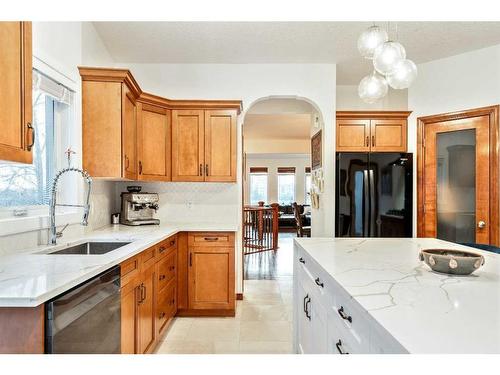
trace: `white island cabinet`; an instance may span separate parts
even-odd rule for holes
[[[294,244],[294,347],[295,353],[312,354],[359,354],[446,353],[500,353],[500,256],[435,239],[353,239],[297,238]],[[486,264],[471,276],[465,277],[436,274],[418,260],[418,253],[422,248],[444,248],[475,250],[485,256]]]

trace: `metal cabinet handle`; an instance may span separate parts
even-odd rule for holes
[[[189,265],[191,268],[192,264],[192,253],[190,253],[189,256]]]
[[[366,136],[366,147],[369,147],[369,136]]]
[[[159,315],[159,319],[163,319],[165,317],[166,313],[165,312],[161,312]]]
[[[166,277],[166,275],[160,275],[159,278],[159,280],[164,280]]]
[[[301,257],[299,258],[299,262],[305,264],[305,260]]]
[[[139,174],[142,174],[142,161],[139,161]]]
[[[372,147],[375,147],[375,136],[372,136]]]
[[[203,168],[202,164],[199,164],[199,176],[203,176]]]
[[[342,341],[339,339],[337,343],[335,344],[337,349],[340,355],[341,354],[349,354],[348,352],[344,351],[344,349],[342,347]]]
[[[30,151],[31,151],[34,145],[35,141],[35,130],[31,123],[29,122],[28,121],[27,126],[28,130],[30,130],[32,134],[31,140],[32,140],[31,144],[27,145],[27,150]]]
[[[170,246],[176,245],[175,244],[175,240],[174,240],[170,242]]]
[[[146,298],[147,294],[146,295],[147,291],[147,289],[143,284],[143,288],[144,294],[143,301],[147,299]]]
[[[211,242],[215,241],[217,241],[220,239],[217,237],[204,237],[204,240],[207,241],[213,241]]]
[[[307,293],[306,295],[303,299],[303,310],[305,314],[306,311],[306,301],[309,296],[308,295]]]
[[[208,176],[209,176],[209,169],[208,164],[205,164],[205,175]]]
[[[346,314],[342,305],[337,311],[341,318],[350,322],[351,324],[352,322],[352,318],[351,316]]]
[[[310,296],[306,302],[305,307],[305,311],[306,317],[309,319],[307,320],[311,320],[311,315],[309,315],[309,309],[308,307],[311,301],[311,300]]]
[[[482,220],[480,221],[479,221],[477,225],[479,226],[477,227],[481,229],[485,228],[486,224],[486,222]]]
[[[159,249],[159,252],[162,253],[164,252],[166,248],[163,246],[162,245]]]
[[[319,277],[315,279],[315,281],[316,285],[317,285],[323,288],[324,287],[324,283],[320,282],[320,281]]]

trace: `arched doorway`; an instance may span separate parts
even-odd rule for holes
[[[243,260],[242,267],[244,284],[248,286],[258,280],[275,280],[286,283],[291,282],[293,269],[293,238],[298,235],[309,236],[314,222],[314,211],[311,207],[311,137],[321,129],[323,121],[318,107],[311,101],[306,98],[281,96],[273,96],[257,99],[244,114],[242,130],[242,171],[243,177],[242,200],[243,204],[242,227]],[[244,289],[251,294],[253,287]]]

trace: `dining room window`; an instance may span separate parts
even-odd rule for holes
[[[251,167],[249,177],[249,185],[250,205],[257,205],[259,201],[267,203],[268,185],[268,173],[266,167]]]
[[[295,167],[278,167],[278,200],[280,205],[291,205],[295,200],[295,184],[296,180],[295,171]]]

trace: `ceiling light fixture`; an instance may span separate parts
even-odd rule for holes
[[[388,85],[395,89],[405,89],[409,87],[417,77],[417,68],[413,61],[406,59],[406,51],[402,44],[396,41],[389,40],[388,33],[383,29],[374,25],[364,31],[358,39],[358,49],[361,55],[368,59],[372,59],[373,66],[375,71],[362,79],[358,87],[358,93],[361,99],[368,103],[373,103],[382,98],[388,93]],[[396,26],[396,40],[397,38],[397,24]]]

